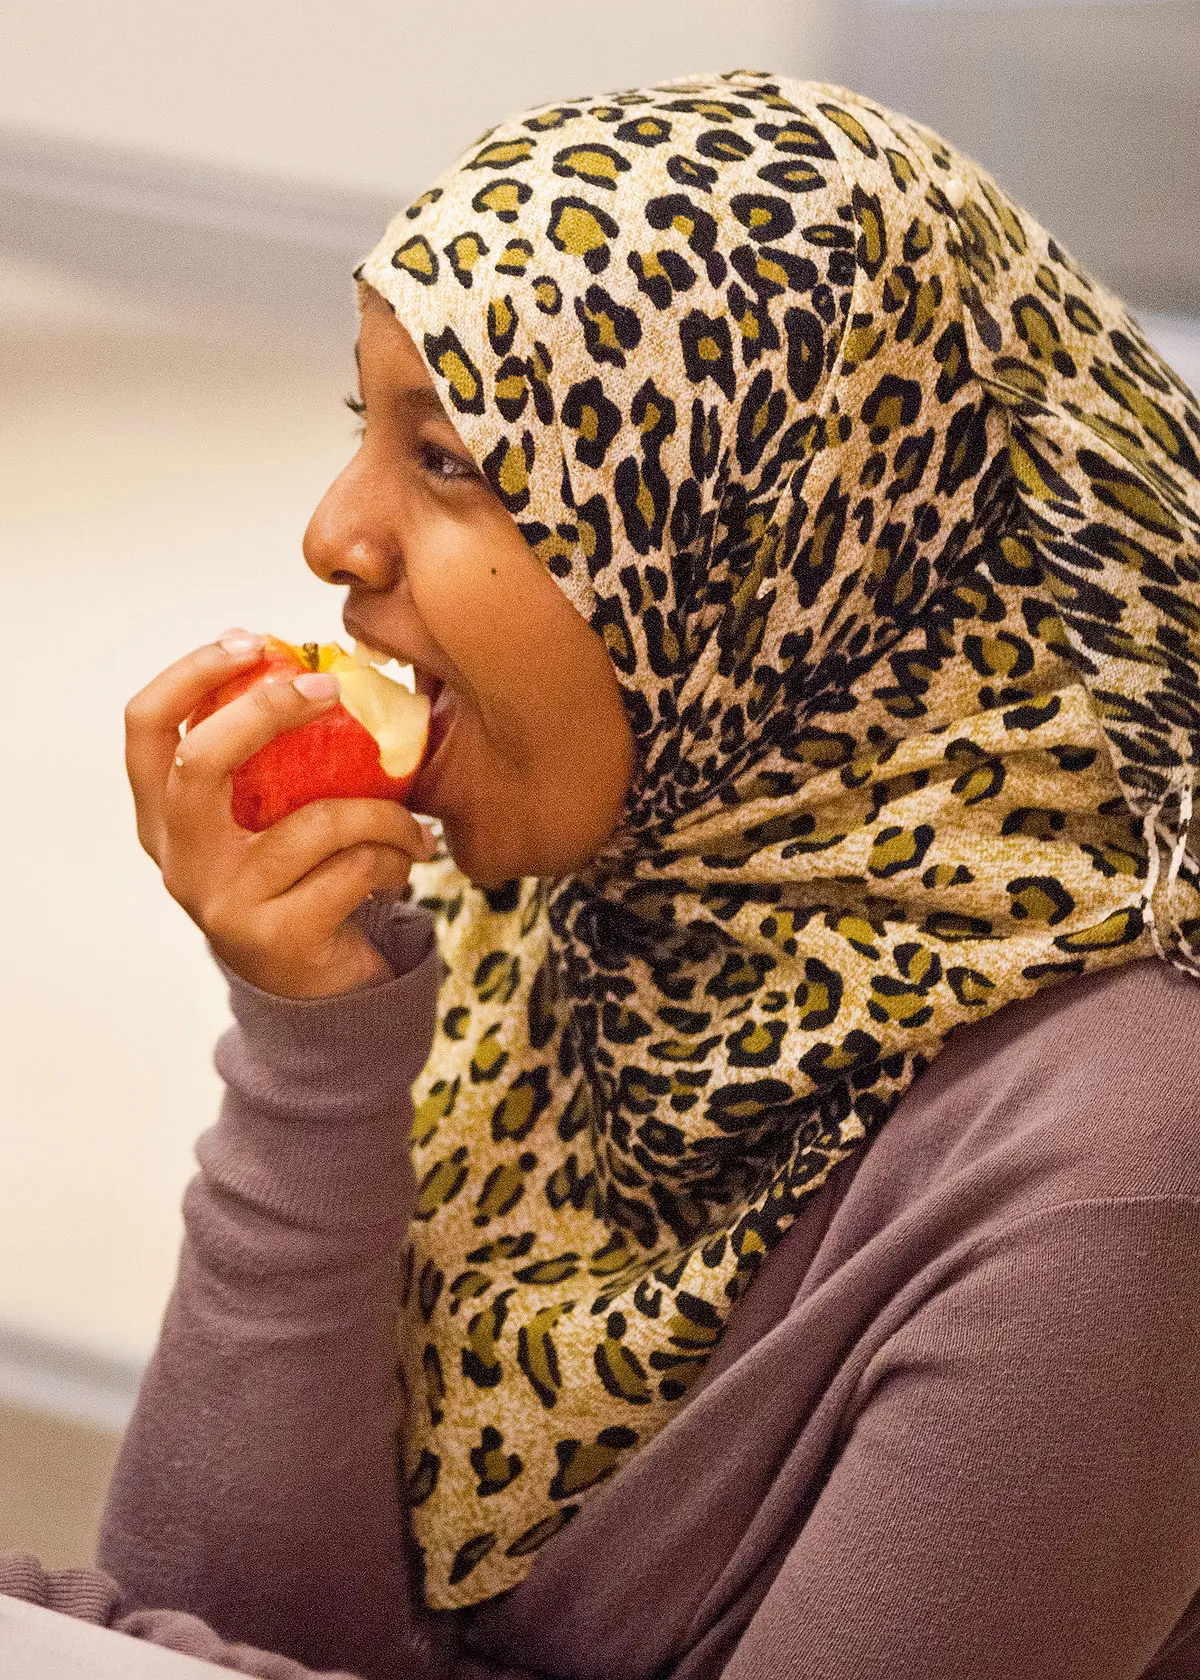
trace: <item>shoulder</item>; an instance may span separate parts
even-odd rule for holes
[[[1200,984],[1157,959],[1143,959],[1079,977],[1014,1004],[994,1018],[994,1043],[986,1048],[1016,1069],[1036,1063],[1049,1088],[1064,1097],[1068,1091],[1086,1092],[1104,1108],[1142,1108],[1144,1098],[1153,1097],[1167,1106],[1192,1108],[1196,1101],[1200,1051]]]
[[[985,1020],[959,1029],[902,1101],[880,1138],[898,1121],[890,1144],[916,1160],[927,1182],[986,1172],[995,1177],[997,1191],[1020,1189],[1033,1206],[1078,1199],[1177,1196],[1200,1198],[1200,984],[1153,958],[1079,977],[1007,1006]]]

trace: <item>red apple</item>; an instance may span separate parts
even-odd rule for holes
[[[268,636],[259,664],[229,680],[205,700],[186,721],[190,729],[254,685],[267,679],[286,680],[304,671],[333,672],[341,683],[339,703],[302,727],[276,736],[233,772],[232,814],[239,826],[258,833],[310,801],[330,797],[372,797],[402,801],[413,783],[426,749],[431,703],[335,644],[294,646]]]

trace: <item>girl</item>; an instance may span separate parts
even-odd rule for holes
[[[228,773],[256,747],[332,702],[328,680],[260,688],[179,739],[181,719],[260,644],[244,633],[188,655],[130,704],[129,761],[142,839],[228,977],[236,1022],[217,1052],[229,1096],[201,1151],[179,1281],[109,1500],[101,1557],[132,1602],[196,1612],[230,1637],[371,1675],[1121,1677],[1199,1674],[1200,1474],[1196,1044],[1200,879],[1189,836],[1200,713],[1200,411],[1127,314],[977,168],[928,131],[841,90],[742,72],[536,109],[496,128],[397,220],[360,270],[362,444],[309,525],[307,563],[346,594],[348,632],[413,664],[438,722],[412,806],[442,826],[437,857],[412,815],[371,801],[315,804],[253,838],[228,817]]]

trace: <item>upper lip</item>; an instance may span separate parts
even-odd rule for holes
[[[409,654],[375,635],[350,611],[344,611],[343,624],[348,635],[357,642],[361,642],[374,651],[390,654],[402,665],[412,665],[417,692],[435,699],[442,686],[442,679],[430,668],[423,665]]]

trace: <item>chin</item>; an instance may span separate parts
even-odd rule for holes
[[[446,846],[457,867],[476,889],[487,891],[495,890],[514,880],[536,877],[554,880],[572,873],[587,860],[568,860],[558,857],[551,858],[532,850],[522,855],[511,847],[499,856],[493,848],[483,845],[475,846],[453,834],[448,825],[443,825],[443,833]]]
[[[511,880],[535,871],[523,869],[510,858],[496,856],[495,849],[476,841],[468,825],[458,823],[451,819],[442,819],[443,841],[456,866],[473,886],[481,890],[493,890]]]
[[[495,816],[495,812],[441,817],[444,843],[459,870],[477,888],[490,891],[514,880],[526,878],[560,879],[583,869],[599,852],[610,837],[609,831],[585,838],[565,831],[556,824],[552,832],[525,832]],[[497,832],[503,833],[503,844],[497,844]]]

